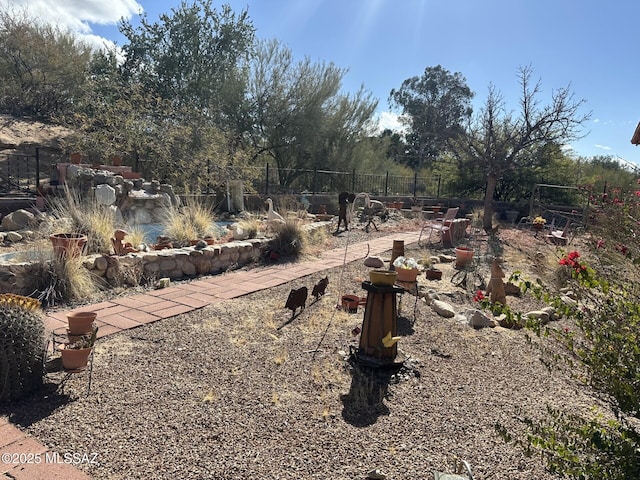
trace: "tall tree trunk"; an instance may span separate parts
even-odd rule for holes
[[[493,213],[493,200],[495,192],[498,179],[496,175],[490,174],[487,179],[485,198],[484,201],[483,225],[483,229],[488,232],[493,227],[492,223]]]

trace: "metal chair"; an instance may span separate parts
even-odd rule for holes
[[[452,474],[440,472],[434,472],[434,480],[473,480],[473,478],[470,466],[468,462],[464,460],[458,460],[456,459],[454,463],[454,473]],[[464,472],[465,476],[458,475],[463,474]]]
[[[425,229],[429,229],[429,237],[426,243],[430,243],[431,237],[434,231],[438,232],[440,234],[439,241],[441,244],[443,240],[443,233],[450,229],[450,222],[454,220],[459,210],[459,207],[455,207],[451,208],[448,208],[443,218],[428,222],[425,222],[421,230],[418,241],[418,245],[421,245],[421,238]]]
[[[568,237],[567,235],[569,228],[571,224],[571,219],[568,218],[563,230],[551,230],[550,233],[545,236],[546,239],[557,245],[567,245],[568,241]]]

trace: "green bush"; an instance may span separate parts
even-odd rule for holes
[[[640,417],[640,297],[640,277],[637,266],[640,262],[640,251],[636,237],[640,216],[640,191],[632,191],[626,196],[616,196],[610,200],[605,197],[593,216],[594,221],[590,226],[589,247],[583,253],[576,251],[566,253],[559,261],[560,275],[579,300],[575,305],[562,300],[542,285],[529,282],[521,283],[539,297],[560,309],[570,322],[564,328],[536,325],[535,332],[546,341],[542,343],[543,361],[550,367],[568,367],[569,371],[608,404],[608,409],[597,415],[579,414],[548,408],[548,417],[538,421],[523,416],[526,427],[525,438],[514,438],[499,424],[497,428],[504,438],[520,444],[526,452],[540,454],[549,469],[565,478],[579,479],[620,480],[640,477],[640,431],[637,425]]]
[[[39,302],[31,298],[10,294],[2,294],[0,298],[0,403],[18,400],[39,388],[42,384],[44,369],[45,341],[45,329]]]

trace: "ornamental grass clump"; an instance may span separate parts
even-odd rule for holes
[[[296,218],[289,217],[281,224],[275,224],[274,229],[275,237],[270,243],[271,252],[276,252],[279,257],[289,257],[296,258],[301,255],[307,243],[307,236],[302,227],[302,222]]]
[[[84,266],[82,257],[55,257],[49,261],[44,259],[29,264],[25,267],[24,282],[24,288],[40,301],[46,307],[60,305],[76,301],[85,301],[93,296],[96,290],[104,286],[103,280],[94,275]]]
[[[40,388],[43,382],[45,347],[45,329],[39,301],[29,297],[11,294],[1,294],[0,299],[0,404],[21,399]]]
[[[206,204],[193,197],[188,197],[184,205],[168,207],[162,220],[163,229],[163,233],[181,246],[189,245],[191,240],[201,239],[210,236],[217,238],[221,235],[216,224],[216,216],[214,207]]]
[[[56,229],[51,233],[67,233],[82,234],[87,236],[87,253],[109,253],[111,249],[111,238],[117,226],[114,211],[107,206],[101,204],[89,193],[84,194],[65,186],[63,197],[56,197],[51,200],[49,205],[51,214],[56,221],[50,228]]]

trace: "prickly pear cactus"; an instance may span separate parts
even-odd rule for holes
[[[0,403],[17,400],[34,391],[42,385],[44,369],[45,341],[45,330],[42,312],[38,301],[29,297],[11,294],[0,294]]]

